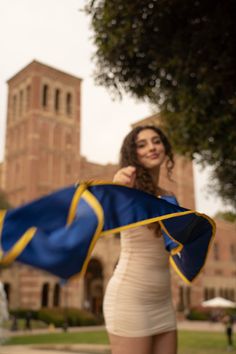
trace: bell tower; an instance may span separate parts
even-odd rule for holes
[[[80,101],[81,79],[36,61],[33,61],[10,79],[8,81],[8,100],[7,121],[4,166],[4,189],[10,202],[14,207],[46,194],[54,190],[76,182],[79,174],[80,156]]]

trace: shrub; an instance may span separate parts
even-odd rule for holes
[[[43,308],[38,311],[38,318],[48,324],[54,324],[56,328],[57,327],[62,327],[65,325],[65,321],[69,326],[88,326],[101,324],[101,320],[97,319],[93,314],[87,311],[73,308],[65,308],[67,309],[59,308]]]
[[[189,320],[202,321],[206,321],[210,319],[210,313],[208,309],[207,312],[204,308],[204,310],[199,308],[198,309],[194,308],[195,309],[191,309],[186,317]]]

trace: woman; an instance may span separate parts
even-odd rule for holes
[[[176,354],[177,346],[176,321],[171,296],[171,288],[168,255],[165,249],[158,222],[147,226],[140,226],[121,233],[121,253],[119,262],[107,288],[104,300],[104,316],[113,354]],[[162,197],[174,198],[172,194],[159,186],[160,168],[165,162],[169,178],[174,164],[171,146],[166,137],[160,129],[154,126],[135,127],[124,140],[121,152],[120,168],[114,177],[114,182],[139,189]]]

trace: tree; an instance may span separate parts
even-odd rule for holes
[[[140,99],[148,100],[160,109],[164,124],[170,138],[179,152],[193,158],[197,156],[199,161],[214,166],[213,178],[220,182],[215,188],[220,196],[236,208],[236,131],[235,126],[236,104],[236,2],[232,0],[197,0],[193,1],[179,0],[91,0],[87,3],[86,11],[91,17],[91,23],[93,30],[93,39],[96,46],[95,58],[96,66],[95,78],[98,83],[120,94],[128,92]]]
[[[219,212],[214,216],[217,218],[225,220],[229,222],[236,222],[236,213],[229,211],[225,212]]]

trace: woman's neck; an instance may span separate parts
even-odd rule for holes
[[[160,167],[157,167],[149,171],[151,177],[153,182],[157,189],[159,186],[160,171]]]

